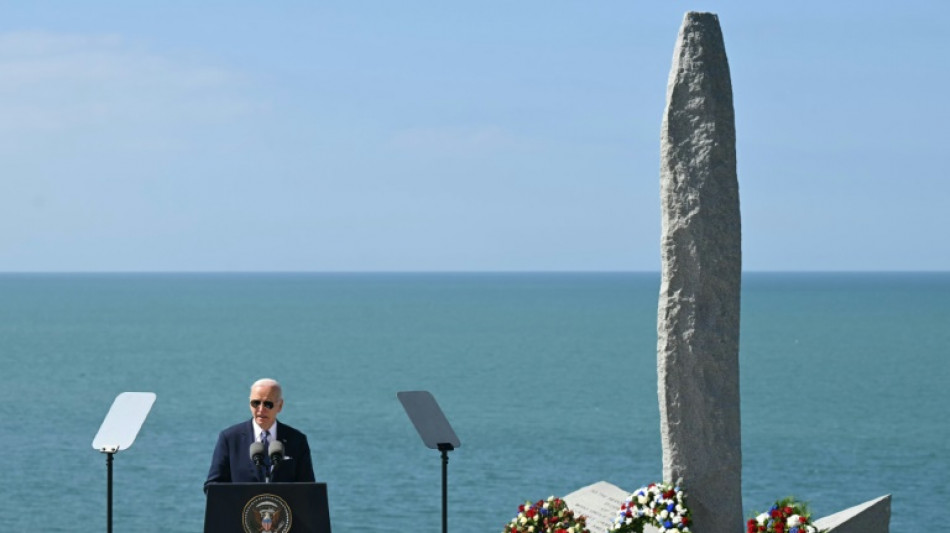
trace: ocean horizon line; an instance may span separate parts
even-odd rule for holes
[[[661,275],[660,270],[555,270],[550,270],[87,270],[47,270],[25,271],[0,271],[0,276],[109,276],[114,275],[173,276],[186,275],[190,276],[245,275],[253,276],[258,275],[268,276],[279,275],[333,276],[388,275],[396,276],[439,275],[621,275]],[[743,270],[742,275],[903,275],[950,274],[950,270]]]

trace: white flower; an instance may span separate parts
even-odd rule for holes
[[[766,521],[770,518],[768,513],[762,513],[756,517],[756,520],[759,525],[765,525]]]
[[[669,515],[668,511],[664,510],[660,512],[659,517],[661,520],[665,520]]]
[[[798,526],[801,522],[800,516],[796,514],[793,514],[788,518],[787,525],[790,528]]]
[[[646,504],[648,500],[646,496],[639,496],[637,499],[638,504],[642,505]]]

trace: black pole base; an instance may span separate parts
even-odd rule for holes
[[[107,533],[112,533],[113,511],[113,465],[115,452],[107,451],[103,451],[106,455],[107,471]]]
[[[447,478],[448,456],[448,452],[454,450],[454,446],[449,443],[439,443],[438,448],[441,453],[442,461],[442,532],[447,533]]]

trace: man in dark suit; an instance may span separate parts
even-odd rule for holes
[[[274,482],[315,482],[310,449],[306,435],[283,423],[278,423],[276,418],[283,405],[281,384],[272,379],[260,379],[252,385],[250,393],[250,407],[252,419],[234,425],[220,432],[214,451],[211,466],[204,486],[206,493],[209,483],[248,482],[264,482],[265,468],[270,474],[270,480]],[[284,458],[276,465],[270,465],[270,458],[265,452],[265,465],[259,469],[253,462],[249,452],[252,442],[263,442],[265,451],[276,438],[284,444]]]

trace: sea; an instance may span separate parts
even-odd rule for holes
[[[133,532],[201,532],[206,497],[202,490],[218,431],[249,417],[248,388],[256,378],[273,377],[283,384],[285,404],[279,418],[308,434],[317,480],[326,483],[334,533],[373,531],[441,532],[442,459],[438,451],[426,447],[396,396],[401,391],[430,391],[461,443],[447,455],[447,530],[460,533],[500,533],[523,501],[563,495],[602,480],[630,491],[663,479],[655,361],[659,273],[297,273],[15,274],[0,274],[0,365],[5,390],[0,523],[28,532],[100,532],[107,528],[108,458],[91,445],[116,396],[126,391],[153,392],[158,396],[132,445],[113,456],[113,530]],[[746,517],[789,495],[809,503],[816,518],[886,495],[892,495],[891,532],[911,532],[931,528],[946,509],[950,471],[950,273],[744,273],[742,283],[740,367],[744,513]]]

